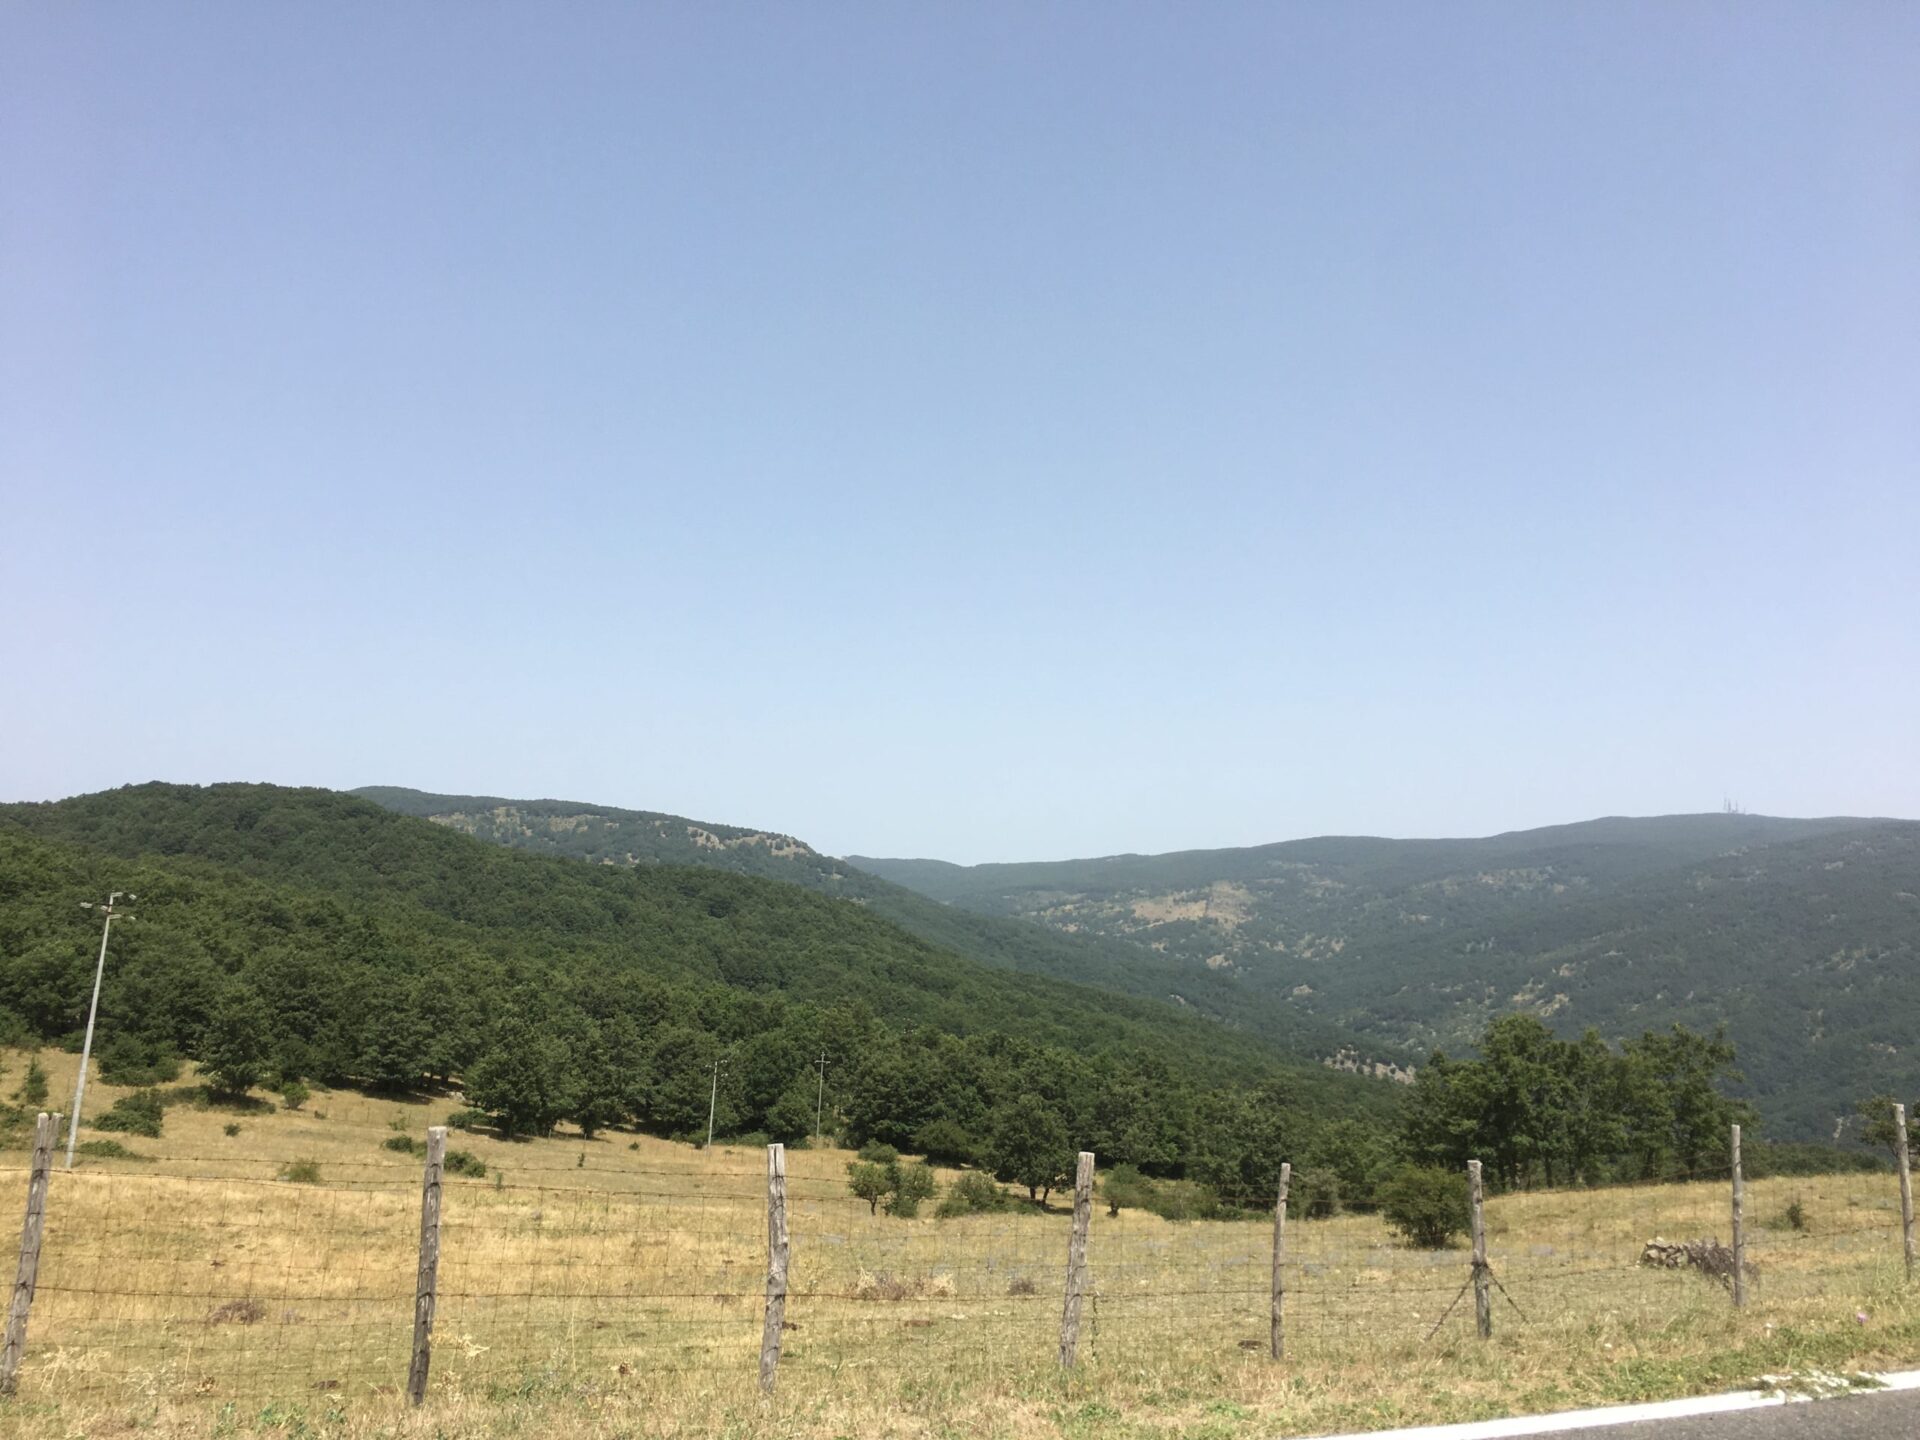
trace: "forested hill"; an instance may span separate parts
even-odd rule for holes
[[[1828,1136],[1855,1101],[1876,1090],[1920,1091],[1920,823],[1853,819],[1800,820],[1716,814],[1588,822],[1480,839],[1407,841],[1338,837],[1239,849],[1049,863],[960,867],[930,861],[855,859],[853,863],[956,906],[1126,939],[1241,987],[1252,1006],[1275,997],[1390,1044],[1463,1047],[1501,1010],[1528,1010],[1569,1035],[1591,1025],[1615,1039],[1678,1021],[1707,1030],[1724,1020],[1770,1132],[1791,1137]]]
[[[349,792],[386,807],[501,846],[611,866],[689,865],[787,881],[827,895],[853,900],[930,944],[991,966],[1180,1004],[1253,1032],[1289,1055],[1360,1065],[1372,1060],[1405,1061],[1397,1044],[1384,1056],[1371,1054],[1369,1040],[1298,1007],[1259,998],[1249,1010],[1246,994],[1227,977],[1169,961],[1152,948],[1097,934],[1077,934],[1014,916],[993,915],[939,902],[908,887],[819,852],[794,836],[665,814],[574,801],[435,794],[399,787],[374,786]]]
[[[71,1039],[84,1018],[98,919],[80,903],[117,888],[138,894],[137,920],[117,929],[101,1013],[102,1042],[122,1060],[266,1036],[268,1067],[283,1074],[404,1086],[485,1069],[529,1105],[528,1122],[633,1120],[670,1134],[699,1128],[710,1060],[729,1050],[720,1125],[743,1131],[794,1123],[813,1057],[830,1053],[829,1092],[855,1132],[904,1142],[934,1118],[977,1130],[1009,1093],[1041,1093],[1077,1137],[1165,1165],[1239,1123],[1229,1108],[1260,1090],[1329,1117],[1379,1117],[1394,1107],[1393,1087],[1282,1059],[1251,1037],[1159,1004],[983,966],[928,944],[861,907],[761,878],[679,866],[622,868],[516,853],[340,793],[250,785],[194,787],[153,784],[42,805],[0,805],[0,1028],[52,1040]]]

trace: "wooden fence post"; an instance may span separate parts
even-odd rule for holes
[[[1914,1213],[1905,1104],[1896,1103],[1893,1108],[1902,1217],[1904,1258],[1907,1278],[1912,1280],[1915,1263]]]
[[[1468,1161],[1471,1242],[1472,1246],[1472,1281],[1474,1290],[1477,1330],[1482,1339],[1490,1338],[1492,1333],[1491,1278],[1487,1255],[1483,1202],[1482,1163],[1477,1159]]]
[[[1732,1301],[1737,1308],[1746,1304],[1746,1266],[1743,1203],[1744,1195],[1741,1149],[1741,1126],[1734,1123],[1731,1127],[1731,1148],[1730,1159],[1732,1195],[1731,1213],[1733,1258]]]
[[[789,1269],[789,1235],[786,1204],[786,1164],[783,1144],[775,1143],[767,1147],[768,1194],[767,1198],[768,1250],[764,1325],[759,1367],[759,1384],[763,1392],[773,1391],[781,1347]]]
[[[1280,1172],[1274,1222],[1271,1288],[1270,1348],[1271,1359],[1278,1360],[1284,1356],[1284,1290],[1283,1265],[1285,1246],[1285,1228],[1290,1184],[1291,1164],[1283,1161]]]
[[[437,1297],[437,1265],[439,1257],[444,1158],[447,1130],[443,1125],[428,1128],[421,1205],[421,1220],[413,1336],[408,1385],[409,1402],[416,1407],[424,1402],[431,1357],[431,1340]]]
[[[1091,1152],[1080,1152],[1077,1161],[1072,1229],[1069,1247],[1059,1355],[1059,1363],[1064,1368],[1071,1368],[1075,1362],[1086,1282],[1086,1257],[1096,1156]]]
[[[25,1213],[16,1277],[7,1316],[3,1347],[0,1351],[0,1394],[13,1395],[17,1384],[18,1371],[24,1358],[29,1314],[37,1282],[37,1273],[45,1222],[45,1211],[57,1117],[42,1111],[37,1117]]]

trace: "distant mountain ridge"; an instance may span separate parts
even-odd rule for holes
[[[1257,999],[1250,1007],[1239,987],[1205,971],[1194,972],[1147,947],[1095,934],[1077,934],[1009,915],[990,915],[938,902],[911,888],[824,854],[794,836],[662,813],[555,799],[522,800],[493,796],[442,794],[390,786],[369,786],[348,792],[382,807],[513,849],[613,866],[687,865],[781,880],[860,904],[928,943],[986,965],[1178,1004],[1247,1031],[1292,1056],[1366,1073],[1398,1075],[1411,1055],[1399,1044],[1384,1044],[1275,1000]]]
[[[1326,837],[1245,848],[964,867],[928,860],[851,857],[851,863],[952,906],[1126,941],[1237,988],[1250,1008],[1279,1001],[1367,1035],[1378,1050],[1462,1047],[1494,1013],[1526,1009],[1571,1032],[1592,1024],[1612,1039],[1673,1023],[1729,1026],[1755,1095],[1777,1134],[1830,1135],[1856,1099],[1878,1088],[1920,1093],[1920,903],[1920,822],[1842,817],[1802,820],[1730,813],[1643,818],[1617,817],[1474,839],[1401,841],[1368,837]]]

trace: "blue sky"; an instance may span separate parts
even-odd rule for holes
[[[1905,3],[1041,5],[7,5],[0,9],[0,798],[45,798],[149,778],[363,784],[582,798],[793,831],[832,851],[1010,859],[1246,843],[1324,832],[1470,834],[1604,814],[1716,809],[1726,795],[1765,813],[1920,813],[1920,8]]]

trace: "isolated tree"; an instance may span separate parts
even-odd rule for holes
[[[505,1135],[546,1134],[575,1106],[574,1077],[565,1045],[555,1037],[538,1032],[525,1022],[515,1021],[503,1026],[493,1043],[474,1065],[465,1089],[469,1103],[492,1116]]]
[[[809,1136],[815,1122],[817,1092],[811,1075],[800,1075],[791,1082],[765,1114],[766,1131],[773,1140],[785,1144],[796,1144]]]
[[[1452,1170],[1408,1165],[1393,1172],[1379,1188],[1380,1208],[1389,1225],[1417,1246],[1432,1249],[1444,1248],[1468,1229],[1470,1222],[1466,1176]]]
[[[1072,1161],[1070,1142],[1064,1124],[1057,1113],[1036,1095],[1023,1093],[994,1112],[987,1154],[998,1179],[1026,1186],[1030,1197],[1044,1204],[1052,1188],[1062,1182]]]
[[[871,1213],[877,1214],[880,1203],[888,1196],[893,1187],[892,1167],[872,1162],[852,1162],[848,1164],[849,1188],[853,1194],[869,1203]]]
[[[201,1045],[201,1069],[217,1093],[238,1098],[262,1080],[271,1051],[270,1018],[266,1005],[251,990],[235,987],[221,1000],[209,1023]]]
[[[1864,1144],[1885,1147],[1890,1157],[1898,1161],[1898,1131],[1895,1121],[1896,1098],[1881,1092],[1856,1105],[1856,1113],[1860,1121],[1859,1138]]]
[[[900,1163],[893,1167],[891,1179],[891,1193],[887,1202],[888,1213],[897,1218],[915,1218],[921,1203],[932,1198],[936,1189],[936,1178],[932,1168],[922,1161]]]
[[[30,1107],[44,1103],[48,1096],[48,1082],[46,1072],[37,1052],[29,1056],[28,1065],[20,1086],[15,1093],[15,1099]]]

